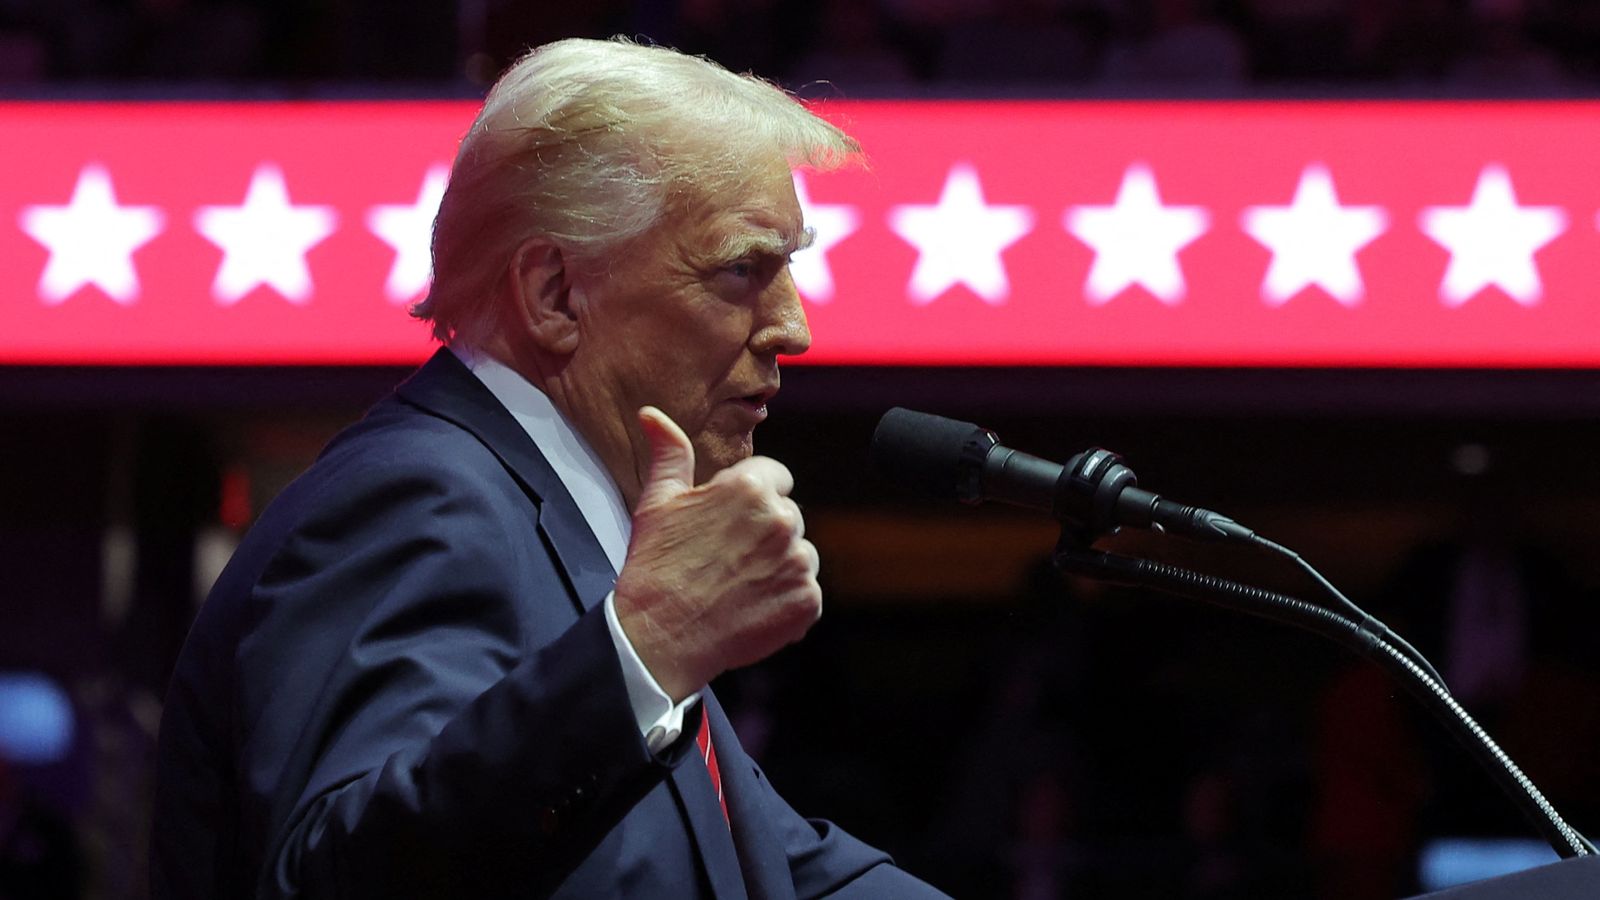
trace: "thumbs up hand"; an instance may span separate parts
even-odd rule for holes
[[[615,608],[621,627],[643,663],[675,702],[683,699],[726,670],[754,663],[802,637],[821,614],[817,550],[804,536],[804,523],[798,505],[788,497],[794,482],[788,469],[771,458],[750,457],[720,472],[703,485],[694,486],[695,450],[673,419],[652,406],[639,411],[639,423],[651,450],[650,466],[634,512],[632,540],[615,588]]]

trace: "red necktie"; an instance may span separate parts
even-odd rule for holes
[[[707,768],[712,785],[716,792],[718,801],[722,808],[725,820],[729,817],[725,799],[723,793],[720,773],[714,748],[711,742],[708,715],[702,710],[701,724],[695,739]]]

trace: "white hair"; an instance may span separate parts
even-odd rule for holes
[[[411,314],[431,322],[436,339],[476,341],[493,324],[494,302],[512,257],[523,242],[536,235],[552,241],[576,265],[594,265],[662,222],[674,197],[711,196],[736,185],[769,160],[784,159],[792,166],[830,170],[860,157],[858,143],[775,86],[752,75],[736,75],[708,60],[623,40],[566,39],[536,48],[517,61],[497,82],[459,148],[433,230],[433,289]]]

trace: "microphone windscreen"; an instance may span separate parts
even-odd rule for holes
[[[963,499],[960,487],[970,465],[969,449],[989,433],[975,424],[896,407],[884,414],[874,432],[870,452],[876,467],[883,476],[908,488],[941,499]]]

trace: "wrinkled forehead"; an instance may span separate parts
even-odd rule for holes
[[[784,256],[802,248],[808,240],[790,169],[785,162],[780,161],[743,174],[739,178],[692,186],[686,189],[669,208],[668,227],[689,225],[705,231],[729,256],[741,256],[754,250]]]

